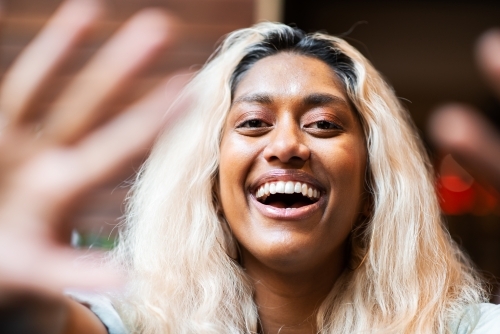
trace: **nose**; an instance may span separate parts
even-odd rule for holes
[[[304,135],[301,130],[299,125],[294,123],[293,121],[287,121],[280,125],[276,125],[272,131],[270,141],[265,148],[263,153],[266,160],[270,162],[276,160],[285,163],[290,163],[295,162],[302,163],[309,159],[311,154],[310,149],[304,141]]]

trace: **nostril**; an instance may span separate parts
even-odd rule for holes
[[[294,119],[293,115],[285,114],[283,117],[272,130],[269,137],[269,141],[264,151],[265,158],[269,161],[274,160],[278,160],[283,163],[287,163],[299,161],[303,162],[309,159],[310,155],[310,150],[306,141],[307,140],[299,125]]]
[[[310,158],[310,150],[305,144],[299,143],[287,142],[289,143],[271,143],[265,148],[264,153],[264,157],[269,161],[274,160],[278,160],[283,163],[300,162],[304,162]]]

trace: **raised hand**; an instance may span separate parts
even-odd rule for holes
[[[59,290],[64,287],[95,287],[117,283],[117,276],[114,272],[95,266],[95,256],[85,253],[87,261],[74,261],[82,255],[63,243],[71,227],[61,223],[66,211],[86,191],[114,175],[122,164],[144,154],[160,130],[183,110],[181,105],[168,109],[179,94],[187,75],[171,76],[141,99],[126,107],[120,113],[110,115],[105,105],[121,94],[136,73],[150,63],[153,58],[173,40],[173,20],[164,12],[152,9],[143,10],[132,17],[119,30],[92,58],[62,91],[58,97],[46,108],[37,103],[56,71],[95,23],[103,10],[98,0],[71,0],[62,4],[45,28],[23,52],[6,74],[0,90],[0,290],[30,288]]]

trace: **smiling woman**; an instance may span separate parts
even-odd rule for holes
[[[255,283],[255,299],[260,308],[261,323],[266,332],[275,333],[285,324],[284,331],[315,331],[314,323],[304,320],[316,312],[314,308],[324,299],[345,267],[349,252],[346,248],[348,235],[362,215],[363,207],[368,208],[364,192],[364,178],[366,166],[366,147],[361,124],[349,103],[345,91],[332,68],[321,60],[292,51],[269,56],[256,62],[237,85],[222,137],[219,172],[220,198],[222,210],[241,249],[240,262],[247,274]]]
[[[317,270],[318,279],[328,281],[329,289],[345,265],[345,245],[349,234],[362,212],[366,161],[365,141],[359,120],[350,106],[344,89],[331,68],[321,60],[291,52],[286,52],[267,57],[255,63],[237,86],[222,137],[219,172],[220,198],[223,212],[242,251],[241,261],[250,277],[255,278],[254,270],[265,270],[269,267],[288,274],[298,274],[310,270]]]
[[[190,83],[182,95],[192,103],[178,123],[160,139],[138,177],[128,208],[128,219],[113,257],[126,271],[130,280],[126,293],[112,298],[122,318],[132,332],[157,333],[465,333],[480,329],[496,328],[492,320],[500,310],[484,303],[486,295],[474,270],[443,228],[427,157],[410,119],[399,103],[392,90],[364,57],[343,40],[323,34],[307,35],[297,29],[278,24],[265,23],[230,34],[212,58]]]
[[[115,95],[127,94],[126,83],[162,48],[170,44],[173,20],[154,8],[136,13],[91,59],[48,106],[36,103],[75,44],[93,27],[101,8],[98,0],[67,1],[4,76],[0,90],[0,268],[0,328],[2,333],[218,333],[279,334],[296,333],[416,333],[493,333],[500,329],[500,307],[485,303],[488,297],[474,269],[443,228],[428,159],[409,117],[390,88],[370,63],[344,40],[324,34],[309,34],[281,24],[266,23],[230,33],[210,60],[184,88],[179,76],[172,77],[110,118],[101,116]],[[91,265],[75,267],[76,251],[60,245],[67,236],[67,212],[83,192],[114,174],[121,164],[141,155],[165,122],[177,120],[158,140],[134,185],[117,247],[109,255],[109,262],[120,267],[127,276],[127,286],[119,293],[94,295],[67,291],[73,300],[60,293],[68,285],[88,288],[117,281]]]

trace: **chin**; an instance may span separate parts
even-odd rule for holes
[[[290,274],[310,270],[319,265],[325,263],[330,253],[320,246],[322,243],[315,237],[311,235],[306,236],[302,233],[295,231],[288,231],[285,229],[281,228],[269,231],[263,236],[256,236],[254,240],[260,240],[258,244],[247,245],[247,248],[242,244],[243,266],[248,261],[257,262],[273,271]],[[333,249],[329,250],[334,253]]]

